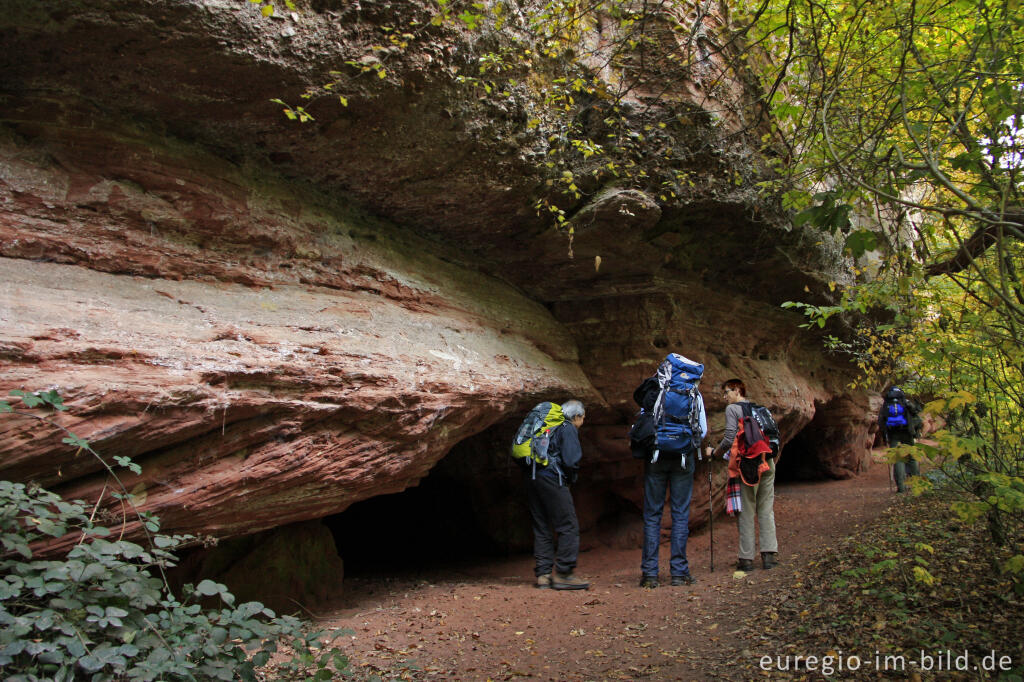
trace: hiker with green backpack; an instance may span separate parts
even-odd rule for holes
[[[578,400],[570,400],[561,405],[548,402],[539,404],[531,411],[518,430],[512,449],[512,457],[522,465],[525,490],[533,527],[536,587],[541,589],[570,590],[589,589],[589,582],[573,574],[579,550],[579,526],[569,485],[575,482],[582,456],[578,432],[585,418],[584,405]]]

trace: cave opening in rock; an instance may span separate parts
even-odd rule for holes
[[[826,479],[846,478],[862,472],[870,465],[869,440],[867,429],[856,425],[862,422],[863,406],[844,397],[815,404],[814,418],[786,443],[777,467],[777,480],[781,482],[794,481],[818,481]]]
[[[776,481],[780,483],[795,481],[812,481],[824,479],[828,477],[819,457],[817,444],[819,440],[813,428],[809,425],[785,444],[783,452],[777,464],[776,473]]]
[[[506,428],[494,427],[455,446],[418,484],[398,493],[377,496],[356,503],[341,513],[325,518],[324,522],[332,534],[347,575],[416,571],[504,556],[522,549],[522,532],[529,532],[529,517],[517,493],[521,472],[507,457],[508,443],[514,429],[513,425]]]
[[[347,575],[384,572],[392,573],[423,569],[485,556],[494,556],[502,553],[502,549],[481,529],[477,513],[470,502],[472,496],[464,484],[435,469],[417,485],[399,493],[377,496],[354,504],[344,512],[325,518],[324,522],[333,535],[338,552],[344,562]]]

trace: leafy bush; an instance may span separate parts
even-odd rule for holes
[[[64,501],[59,495],[30,484],[0,481],[0,670],[5,680],[142,680],[257,679],[257,669],[269,664],[281,641],[289,646],[293,657],[275,663],[274,671],[287,677],[326,680],[347,674],[348,661],[340,651],[322,645],[323,632],[305,633],[298,619],[278,616],[258,602],[238,604],[224,585],[208,580],[184,588],[180,599],[173,594],[162,573],[176,562],[173,551],[193,538],[189,536],[151,534],[149,548],[114,537],[109,528],[95,524],[84,501]],[[17,394],[28,407],[64,408],[56,394]],[[76,542],[71,550],[59,557],[37,556],[40,546],[60,538]],[[219,598],[221,609],[205,609],[197,602],[203,598]],[[87,443],[72,434],[64,441],[94,453]],[[32,413],[21,413],[0,401],[0,411],[49,420]],[[148,529],[155,532],[160,526],[155,516],[142,517]]]
[[[828,678],[836,680],[923,679],[947,680],[990,679],[1020,682],[1024,677],[1024,662],[1018,654],[1021,628],[1024,620],[1012,577],[1000,568],[1013,553],[1011,548],[992,545],[986,529],[936,512],[943,508],[946,493],[928,492],[919,496],[902,497],[875,521],[858,528],[854,534],[817,548],[807,566],[774,586],[763,608],[753,609],[738,634],[755,654],[777,655],[781,652],[827,652],[838,660],[837,648],[846,656],[862,656],[865,664],[858,671],[850,667]],[[914,664],[941,651],[967,655],[974,666],[969,673],[948,668],[942,672],[914,670]],[[869,663],[872,652],[904,662],[885,671],[876,663]],[[823,675],[793,673],[789,679],[823,679]],[[1007,666],[1002,665],[1003,654],[1013,657]]]
[[[915,477],[910,482],[915,494],[936,487],[950,504],[950,511],[965,522],[984,524],[994,544],[1004,546],[1024,530],[1024,305],[1007,305],[998,292],[1011,291],[1015,301],[1024,301],[1024,286],[1018,276],[1024,254],[1017,243],[972,261],[972,271],[958,274],[955,283],[945,278],[928,278],[917,263],[889,265],[909,273],[843,288],[838,306],[789,305],[802,309],[812,326],[837,328],[845,316],[857,316],[867,309],[890,321],[870,324],[865,319],[857,331],[844,333],[848,341],[830,340],[831,348],[848,354],[863,370],[863,383],[878,389],[896,382],[911,395],[932,398],[923,411],[945,427],[929,435],[927,441],[891,450],[892,461],[909,455],[941,472],[941,478]],[[1016,577],[1015,589],[1024,594],[1024,553],[1018,545],[1013,557],[1005,563],[1004,569]]]

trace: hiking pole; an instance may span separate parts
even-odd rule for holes
[[[889,484],[889,492],[893,493],[894,471],[893,465],[890,461],[887,466],[888,466]],[[884,442],[887,450],[889,446],[888,438],[883,438]]]
[[[710,562],[710,572],[714,573],[714,551],[713,522],[714,513],[713,506],[713,495],[712,480],[713,458],[708,456],[708,475],[709,497],[709,530]],[[703,449],[703,442],[701,446]]]

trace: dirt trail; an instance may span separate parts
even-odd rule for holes
[[[775,510],[780,544],[780,566],[770,571],[757,570],[739,579],[733,576],[738,533],[734,519],[721,516],[715,523],[715,572],[709,572],[709,534],[705,531],[690,537],[688,555],[697,585],[673,588],[667,584],[668,546],[661,546],[662,586],[652,591],[638,588],[640,551],[597,548],[580,554],[577,572],[593,581],[589,591],[563,592],[533,589],[532,556],[380,579],[354,578],[345,580],[346,598],[339,604],[325,605],[320,626],[353,629],[355,634],[340,641],[356,667],[367,672],[404,671],[413,679],[501,680],[519,677],[550,680],[631,680],[645,678],[662,680],[751,679],[759,653],[743,650],[736,635],[748,609],[755,608],[759,591],[781,585],[833,542],[876,518],[897,497],[889,489],[886,465],[876,462],[866,474],[850,480],[778,485]]]

